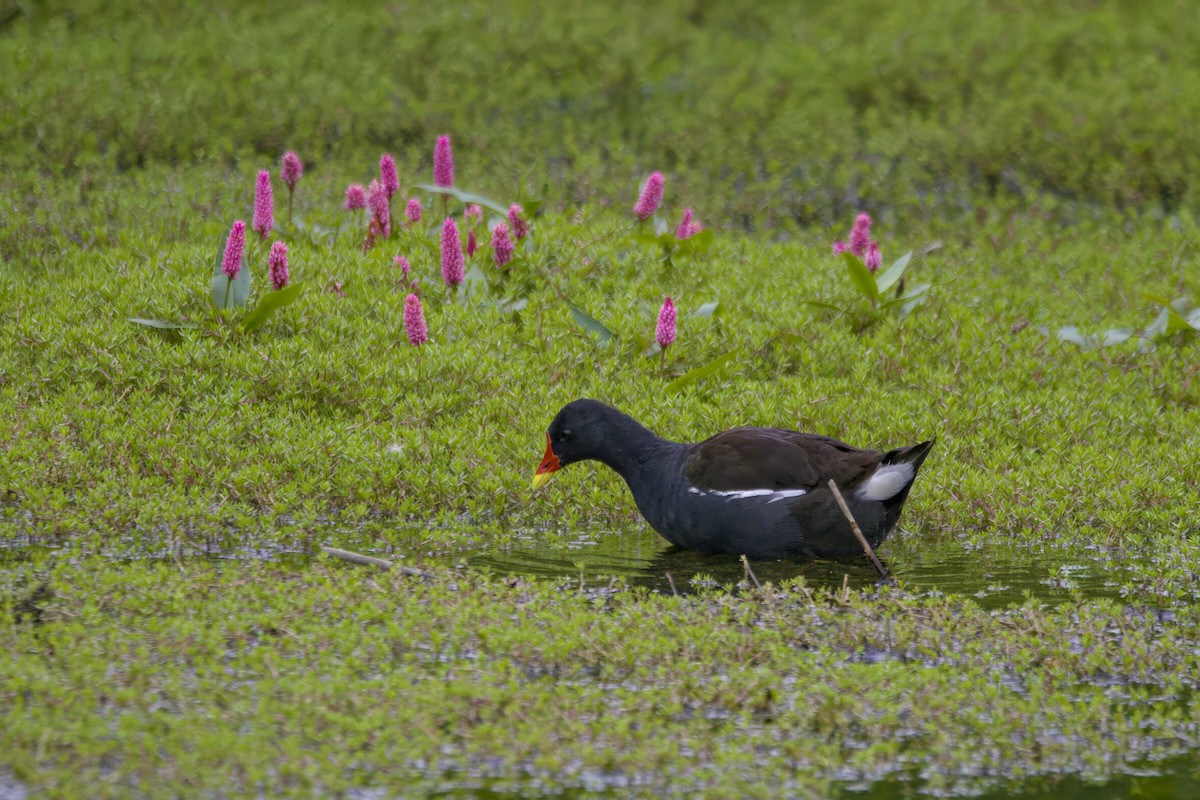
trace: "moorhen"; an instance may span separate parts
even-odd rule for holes
[[[675,545],[704,552],[746,556],[750,558],[823,557],[862,554],[862,549],[827,484],[833,478],[866,539],[876,548],[894,528],[917,472],[934,441],[888,451],[856,449],[830,437],[771,428],[751,427],[732,429],[695,444],[676,443],[659,437],[626,414],[597,401],[582,398],[564,406],[548,428],[546,451],[533,480],[534,490],[545,484],[556,470],[575,461],[598,460],[615,470],[628,484],[640,513],[659,534]]]

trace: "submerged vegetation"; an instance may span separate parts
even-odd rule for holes
[[[1021,13],[997,7],[923,6],[920,26],[906,4],[761,4],[737,11],[680,1],[626,16],[602,5],[462,4],[199,8],[27,3],[0,23],[0,57],[20,75],[0,88],[0,675],[0,784],[52,794],[268,795],[384,791],[818,795],[910,780],[911,793],[1017,792],[1069,773],[1091,783],[1198,750],[1196,663],[1200,421],[1194,169],[1197,132],[1176,122],[1195,104],[1189,15],[1174,8],[1059,4]],[[463,565],[480,554],[644,529],[625,487],[608,470],[577,468],[535,496],[527,488],[554,411],[580,395],[616,404],[668,438],[695,441],[735,425],[771,425],[829,434],[860,446],[939,439],[905,510],[903,547],[956,543],[981,554],[1042,544],[1122,555],[1119,596],[983,608],[973,596],[856,581],[838,589],[751,579],[678,597],[615,580],[530,580]],[[323,545],[350,547],[411,565],[404,575],[309,559]]]

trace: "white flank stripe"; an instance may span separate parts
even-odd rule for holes
[[[870,501],[884,501],[893,497],[901,491],[912,481],[915,471],[912,465],[907,463],[882,465],[859,489],[856,494],[862,499]]]
[[[804,489],[791,489],[783,490],[761,489],[726,491],[704,491],[694,487],[689,487],[690,493],[701,495],[712,495],[726,498],[727,500],[744,499],[759,497],[770,497],[767,503],[773,503],[784,499],[802,496],[808,492]]]

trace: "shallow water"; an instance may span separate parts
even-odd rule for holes
[[[957,541],[930,542],[915,534],[903,534],[888,541],[877,553],[893,578],[908,589],[971,596],[987,608],[1023,603],[1029,596],[1049,605],[1061,603],[1075,593],[1087,597],[1119,598],[1131,571],[1111,553],[1098,550],[1069,550],[1063,547],[1004,545],[974,548]],[[602,585],[615,575],[656,591],[684,593],[706,587],[748,584],[750,580],[740,559],[727,556],[708,556],[672,547],[648,529],[579,536],[567,546],[552,546],[533,542],[507,551],[476,554],[464,559],[469,566],[501,573],[550,578],[577,578],[589,585]],[[760,583],[802,578],[809,587],[839,589],[845,585],[857,589],[877,583],[881,577],[865,557],[798,561],[750,561],[752,574]]]
[[[865,557],[795,561],[750,561],[753,580],[738,557],[705,555],[673,547],[645,525],[623,530],[601,529],[573,532],[571,541],[534,531],[519,532],[514,547],[447,556],[402,558],[403,563],[441,563],[536,578],[580,580],[588,587],[604,586],[616,576],[658,592],[684,594],[706,588],[733,587],[802,578],[807,586],[820,589],[870,588],[881,578]],[[1131,582],[1136,571],[1128,565],[1138,556],[1120,551],[998,542],[976,547],[955,539],[935,538],[902,531],[892,536],[877,552],[892,578],[909,590],[970,596],[987,609],[1023,603],[1030,597],[1053,606],[1075,595],[1090,598],[1122,598],[1122,587]],[[317,545],[324,544],[391,559],[402,555],[352,530],[340,529],[331,535],[286,543],[248,540],[236,545],[178,552],[148,550],[134,542],[112,543],[104,550],[87,552],[121,560],[203,558],[225,561],[262,560],[279,562],[300,567],[321,556]],[[58,546],[0,535],[0,567],[59,550]]]

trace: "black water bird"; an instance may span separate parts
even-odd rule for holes
[[[662,536],[675,545],[703,552],[746,556],[750,558],[825,557],[861,554],[862,550],[827,483],[834,480],[867,541],[876,548],[895,527],[918,470],[933,446],[933,440],[887,451],[855,448],[830,437],[774,428],[746,427],[725,431],[697,444],[676,443],[659,437],[626,414],[597,401],[581,398],[562,407],[546,433],[546,451],[533,480],[535,490],[546,483],[554,471],[577,461],[598,460],[616,471],[626,482],[643,517]]]

